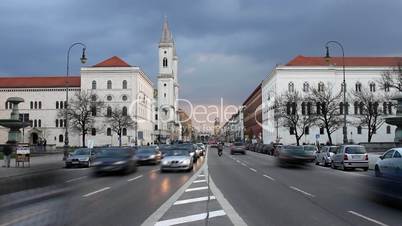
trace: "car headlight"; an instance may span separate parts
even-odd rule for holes
[[[113,165],[117,165],[124,164],[127,162],[125,161],[118,161],[114,163],[113,164]]]
[[[185,164],[190,164],[190,159],[186,159],[185,161],[184,159],[182,163]]]
[[[91,164],[94,166],[96,166],[102,164],[102,162],[100,161],[96,161]]]
[[[163,160],[162,163],[164,165],[168,165],[169,162],[167,160]]]
[[[149,158],[155,158],[155,155],[150,155]]]
[[[194,152],[190,152],[190,156],[194,156]]]

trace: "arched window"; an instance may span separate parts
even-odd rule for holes
[[[92,83],[92,89],[95,89],[93,90],[97,89],[97,84],[95,80],[93,80]]]
[[[323,82],[319,82],[318,86],[318,90],[319,92],[323,92],[324,90],[324,83]]]
[[[288,87],[288,91],[290,92],[294,92],[294,83],[293,82],[289,82]]]
[[[63,142],[64,139],[62,138],[64,138],[62,134],[60,134],[59,137],[59,142]]]
[[[123,116],[127,116],[127,107],[124,106],[122,109],[122,114]]]
[[[111,128],[107,128],[107,136],[111,136]]]
[[[359,112],[362,116],[364,113],[364,103],[362,102],[360,102],[359,107]]]
[[[127,129],[125,128],[122,129],[122,134],[123,136],[127,136]]]
[[[39,109],[42,109],[42,104],[40,100],[39,103]]]
[[[305,132],[304,130],[305,134],[305,135],[309,135],[309,127],[307,125],[305,128]]]
[[[63,109],[64,107],[64,101],[60,101],[60,105],[59,103],[60,107],[60,109]]]
[[[122,89],[127,89],[127,81],[125,80],[123,80],[122,85]]]
[[[361,83],[360,82],[356,82],[355,87],[355,91],[357,92],[361,92]]]
[[[55,124],[56,128],[57,127],[59,126],[59,122],[58,119],[56,119]]]
[[[308,82],[304,82],[303,86],[303,90],[304,92],[308,92],[309,90],[309,83]]]
[[[292,104],[292,115],[295,115],[296,113],[297,108],[297,104],[298,103],[294,102]]]
[[[34,123],[34,127],[37,127],[37,120],[35,118]]]
[[[60,127],[64,127],[64,126],[63,123],[64,125],[64,120],[60,119],[59,122]]]
[[[38,123],[38,127],[41,127],[41,120],[39,118]]]
[[[322,103],[318,102],[316,104],[316,111],[317,115],[320,115],[321,113],[321,104]]]
[[[371,82],[369,86],[370,86],[370,92],[375,92],[376,90],[376,86],[374,82]]]
[[[91,134],[92,136],[96,136],[96,129],[94,128],[91,129]]]
[[[164,57],[163,60],[163,66],[164,68],[168,67],[168,61],[166,57]]]
[[[359,103],[358,102],[354,102],[354,114],[357,114],[355,115],[359,114]]]
[[[95,106],[92,106],[91,109],[92,116],[96,116],[97,112],[97,110]]]
[[[30,109],[33,109],[33,101],[31,101],[30,104]]]
[[[37,109],[38,105],[38,104],[35,100],[34,104],[34,108]]]
[[[378,102],[374,102],[373,105],[373,112],[376,116],[378,113],[378,106],[379,106]]]
[[[5,109],[8,109],[8,105],[9,106],[7,101],[6,103],[5,101]]]
[[[307,114],[310,115],[311,115],[312,104],[313,103],[309,102],[307,104]]]
[[[391,133],[391,126],[388,125],[386,128],[386,133],[389,134]]]
[[[60,102],[56,101],[56,109],[59,109],[59,103]]]
[[[288,102],[286,104],[286,111],[287,115],[290,115],[291,109],[291,104],[292,103]]]
[[[387,106],[387,102],[384,102],[383,105],[383,114],[386,115],[387,115],[387,110],[388,110]]]
[[[347,101],[345,105],[345,109],[347,116],[349,113],[349,104]]]
[[[107,89],[112,89],[112,82],[113,81],[109,80],[107,82]]]
[[[107,109],[107,117],[111,117],[112,115],[112,108],[109,106]]]
[[[359,126],[357,128],[357,134],[362,134],[362,128],[363,127]]]

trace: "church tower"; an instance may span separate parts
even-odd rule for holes
[[[176,49],[173,37],[168,24],[166,16],[163,23],[161,39],[159,43],[159,64],[158,87],[158,129],[162,137],[173,139],[177,139],[174,134],[178,134],[179,121],[178,118],[178,107],[177,103],[179,87],[177,78],[178,60],[176,53]]]

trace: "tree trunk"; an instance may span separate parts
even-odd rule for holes
[[[85,133],[82,133],[82,141],[83,147],[86,147],[85,143],[85,139],[86,135]]]
[[[371,127],[369,122],[368,129],[368,140],[367,140],[369,144],[371,142],[372,134],[372,132]]]
[[[120,133],[119,135],[119,145],[121,148],[122,144],[122,137]]]
[[[325,122],[325,126],[327,133],[327,134],[329,145],[332,145],[332,139],[328,124],[326,123]]]
[[[297,146],[301,145],[300,144],[300,140],[302,138],[298,136],[297,129],[295,129],[295,135]]]

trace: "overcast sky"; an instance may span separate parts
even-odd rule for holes
[[[180,96],[199,104],[219,104],[221,96],[225,104],[241,104],[258,84],[272,69],[274,65],[286,63],[297,55],[324,55],[324,43],[331,39],[342,42],[347,56],[376,55],[402,56],[402,1],[392,0],[318,0],[314,1],[302,0],[289,1],[239,0],[129,0],[125,1],[113,0],[0,0],[0,76],[43,75],[65,75],[65,61],[67,49],[71,43],[78,41],[84,42],[87,46],[88,65],[93,65],[116,54],[130,64],[140,66],[155,83],[158,70],[157,45],[160,39],[164,15],[166,15],[176,43],[179,63]],[[80,48],[73,49],[71,67],[74,74],[79,75]]]

